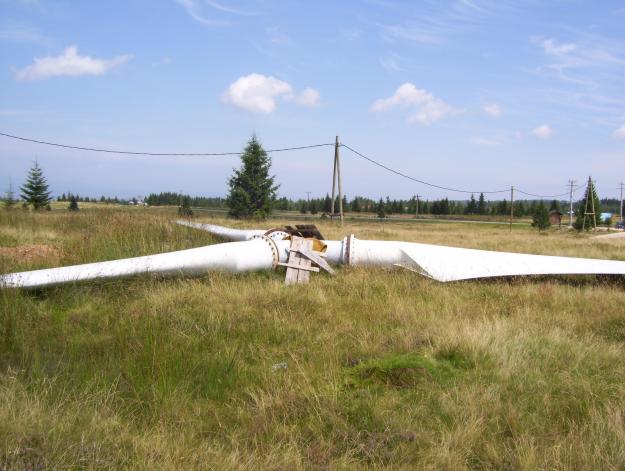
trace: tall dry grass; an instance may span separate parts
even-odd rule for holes
[[[196,279],[137,279],[60,287],[38,292],[0,291],[0,467],[11,469],[49,468],[232,469],[623,469],[625,465],[625,368],[622,362],[625,338],[625,292],[621,283],[599,279],[490,281],[440,284],[408,272],[345,268],[335,278],[315,275],[309,285],[285,288],[282,273],[214,275]],[[147,210],[130,212],[93,210],[73,215],[62,213],[0,215],[1,245],[51,244],[63,251],[62,263],[86,262],[215,243],[209,235],[170,224],[171,214]],[[583,236],[515,230],[475,224],[350,223],[343,229],[328,222],[320,222],[321,231],[330,239],[352,232],[363,238],[382,238],[539,253],[624,258],[621,245],[596,243]],[[2,270],[30,268],[27,262],[4,258]]]

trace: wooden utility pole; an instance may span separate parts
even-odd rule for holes
[[[596,229],[597,225],[596,224],[596,218],[594,200],[594,189],[592,180],[590,176],[589,176],[587,189],[586,194],[586,200],[584,213],[583,224],[582,230],[585,230],[586,216],[588,215],[592,215],[593,229],[597,230]],[[588,212],[589,199],[590,200],[592,212]]]
[[[572,199],[573,195],[573,187],[575,183],[575,181],[573,180],[569,180],[570,190],[570,197],[569,218],[569,223],[568,227],[571,228],[573,227],[572,221],[573,207],[573,203]]]
[[[335,209],[336,185],[337,160],[338,150],[338,136],[336,136],[335,148],[333,168],[333,174],[331,203],[330,218],[333,219],[335,213],[334,209]]]
[[[622,181],[620,184],[620,222],[623,223],[623,194],[624,184]]]
[[[514,186],[511,186],[511,195],[510,214],[510,233],[512,230],[513,218],[514,210],[513,212],[514,202]]]
[[[334,162],[333,177],[332,190],[331,213],[331,218],[335,217],[335,209],[336,185],[338,180],[339,213],[341,226],[342,226],[344,221],[343,206],[343,201],[342,182],[340,170],[340,158],[339,151],[340,145],[339,136],[336,136],[335,145]]]
[[[418,218],[419,214],[419,199],[421,195],[417,195],[419,194],[415,195],[416,204],[415,219]]]

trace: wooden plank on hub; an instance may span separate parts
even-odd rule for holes
[[[311,269],[317,267],[311,267],[311,260],[300,253],[299,250],[312,250],[313,244],[313,240],[295,236],[291,236],[291,244],[287,266],[285,281],[285,285],[289,285],[299,283],[308,283]]]

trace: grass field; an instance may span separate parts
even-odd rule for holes
[[[505,280],[440,284],[409,272],[343,268],[335,278],[314,274],[309,285],[284,288],[282,272],[233,276],[216,274],[201,278],[158,280],[144,278],[64,286],[36,292],[0,290],[0,469],[381,469],[625,469],[625,283],[597,278]],[[0,213],[0,271],[5,272],[134,256],[217,243],[209,234],[170,224],[176,213],[148,208],[94,209],[73,213],[58,211],[36,214],[18,211]],[[625,260],[624,240],[592,241],[587,236],[555,231],[543,234],[517,226],[511,235],[506,225],[349,221],[344,228],[320,220],[319,227],[328,239],[354,232],[359,238],[394,239],[487,249]],[[243,223],[214,218],[215,223],[243,227]]]

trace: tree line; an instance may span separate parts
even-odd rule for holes
[[[241,155],[241,165],[228,180],[229,192],[226,198],[218,197],[191,196],[174,192],[151,193],[143,202],[151,206],[178,206],[181,215],[192,215],[192,207],[220,209],[228,209],[230,215],[239,218],[264,218],[274,210],[295,211],[305,214],[330,214],[332,210],[332,199],[329,194],[319,198],[295,199],[276,196],[279,185],[275,185],[275,177],[270,175],[271,160],[256,137],[252,136]],[[337,213],[340,202],[344,212],[361,213],[373,213],[382,218],[390,215],[413,214],[450,215],[488,215],[508,216],[511,212],[518,217],[532,216],[535,226],[541,229],[548,226],[550,211],[565,212],[561,208],[568,208],[567,201],[553,200],[547,205],[543,200],[517,200],[512,204],[505,199],[488,202],[482,192],[477,198],[472,193],[468,200],[450,200],[446,198],[435,200],[418,200],[414,197],[408,199],[372,198],[357,195],[351,199],[344,195],[341,203],[336,197],[333,210]],[[614,199],[599,200],[595,186],[592,181],[587,188],[583,198],[575,204],[576,225],[580,228],[589,228],[601,222],[600,218],[593,221],[588,218],[597,218],[602,211],[617,212],[621,201]],[[31,206],[35,209],[50,209],[51,193],[41,168],[36,161],[28,174],[20,193],[23,207]],[[129,200],[101,196],[99,199],[70,193],[57,196],[57,201],[70,201],[69,210],[78,210],[78,202],[93,202],[123,204],[139,203],[136,198]],[[5,198],[5,207],[11,207],[18,203],[11,184]],[[594,215],[589,215],[588,201],[593,202]]]

